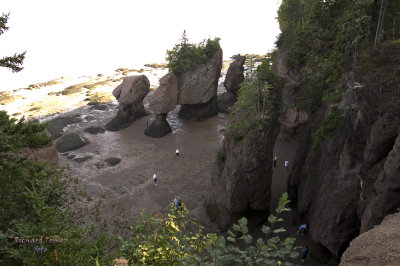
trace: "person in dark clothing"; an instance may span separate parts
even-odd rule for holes
[[[303,248],[301,254],[302,252],[302,256],[301,260],[303,264],[304,263],[309,251],[309,248],[306,246],[307,247]]]

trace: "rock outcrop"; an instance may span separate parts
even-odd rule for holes
[[[341,259],[340,266],[364,266],[387,265],[399,265],[400,261],[400,213],[399,213],[386,216],[382,223],[371,230],[363,233],[353,240],[351,241],[350,245],[343,254]]]
[[[240,217],[254,214],[258,212],[269,213],[271,193],[272,171],[273,148],[279,131],[278,112],[271,112],[269,117],[262,121],[252,121],[252,126],[246,128],[249,124],[244,125],[243,120],[251,119],[249,117],[243,118],[243,113],[237,112],[232,122],[232,127],[228,129],[224,135],[222,146],[217,153],[217,158],[212,168],[211,175],[211,182],[213,190],[213,195],[212,199],[206,203],[206,210],[212,220],[216,221],[220,229],[225,230],[235,221]],[[279,92],[275,92],[271,91],[271,97],[277,100],[271,100],[272,109],[277,107]]]
[[[182,105],[180,110],[179,112],[179,116],[183,119],[188,119],[195,118],[200,121],[206,120],[206,119],[215,115],[218,114],[218,99],[216,95],[207,102],[202,104]]]
[[[236,101],[237,99],[237,95],[233,93],[229,92],[225,92],[223,93],[218,95],[218,111],[224,113],[229,113],[231,112],[231,108]]]
[[[288,190],[291,201],[298,212],[310,225],[309,236],[312,241],[321,245],[331,252],[336,258],[340,257],[352,239],[380,223],[385,216],[395,212],[400,206],[400,197],[399,164],[400,153],[399,149],[400,101],[396,86],[390,83],[382,85],[382,94],[377,88],[377,81],[386,80],[388,75],[394,71],[395,60],[400,57],[393,56],[393,49],[387,52],[383,46],[380,57],[385,58],[385,69],[366,62],[360,63],[362,67],[357,81],[362,85],[353,90],[347,90],[346,75],[341,80],[343,96],[340,102],[322,106],[312,113],[312,119],[304,119],[305,123],[296,126],[296,130],[289,131],[290,139],[298,142],[299,147],[291,164],[293,170],[289,173]],[[338,106],[341,110],[339,120],[335,129],[330,132],[330,137],[322,142],[318,148],[311,148],[313,141],[312,134],[320,128],[333,106]],[[289,110],[282,122],[298,121],[301,116]],[[294,77],[290,73],[283,71],[288,77]],[[283,102],[290,103],[294,99],[288,99]],[[291,80],[287,82],[294,84],[295,80]]]
[[[178,86],[176,74],[169,73],[160,79],[160,85],[149,100],[149,109],[155,113],[155,118],[151,124],[145,129],[144,134],[151,137],[157,138],[161,137],[173,131],[172,130],[166,118],[168,113],[176,107],[178,94]]]
[[[374,185],[374,190],[378,194],[370,201],[365,210],[361,219],[362,222],[360,231],[364,232],[370,229],[384,218],[386,214],[395,212],[400,206],[400,135],[398,135],[395,143],[392,149],[386,159],[383,169],[380,173]]]
[[[231,108],[237,99],[237,93],[240,88],[241,83],[244,81],[244,68],[243,66],[245,62],[246,58],[245,56],[241,56],[239,55],[230,65],[227,72],[224,83],[224,87],[225,87],[227,91],[218,96],[218,108],[220,112],[230,113]]]
[[[172,132],[172,129],[167,120],[166,121],[167,114],[157,114],[156,113],[155,118],[151,124],[145,128],[144,134],[147,136],[155,138],[159,138],[164,136],[169,133]]]
[[[183,72],[177,75],[178,81],[178,104],[182,105],[180,116],[187,119],[192,118],[203,120],[218,113],[217,104],[217,88],[222,66],[222,50],[220,49],[207,61],[196,68],[196,69]]]
[[[236,95],[240,87],[240,85],[244,80],[244,68],[243,66],[245,62],[246,58],[245,56],[240,56],[240,55],[236,57],[236,58],[230,65],[227,72],[224,83],[225,89],[226,87],[227,92],[230,92]]]
[[[298,127],[303,124],[307,122],[309,118],[309,116],[308,112],[304,110],[300,110],[292,108],[290,108],[286,110],[286,111],[279,119],[279,120],[281,124],[281,130],[288,134],[295,134]]]
[[[58,140],[55,145],[56,148],[60,153],[69,151],[77,149],[86,145],[90,143],[89,140],[79,133],[70,133],[65,135]]]
[[[142,116],[146,115],[143,104],[143,100],[145,96],[149,93],[150,89],[150,84],[148,78],[144,75],[140,75],[138,76],[133,76],[125,78],[121,84],[114,89],[113,94],[119,102],[119,110],[116,116],[105,126],[107,130],[112,131],[117,131],[127,127],[134,121]]]
[[[178,102],[178,84],[176,75],[172,73],[169,73],[160,79],[160,84],[159,86],[151,97],[149,101],[149,108],[153,113],[158,114],[165,114],[175,109]]]

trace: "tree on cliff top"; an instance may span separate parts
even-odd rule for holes
[[[25,57],[26,52],[24,52],[19,54],[15,54],[12,56],[7,56],[0,59],[0,67],[5,67],[10,69],[14,72],[18,72],[22,70],[23,69],[22,64]],[[6,24],[7,24],[8,20],[9,14],[2,14],[0,17],[0,35],[4,34],[3,33],[9,29]]]
[[[205,40],[198,44],[190,44],[185,30],[182,35],[180,43],[176,44],[172,50],[167,50],[167,57],[166,59],[168,63],[167,66],[172,73],[177,74],[187,70],[192,70],[201,64],[205,62],[215,54],[220,48],[219,42],[219,38]]]

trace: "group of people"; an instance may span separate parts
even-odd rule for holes
[[[182,201],[176,196],[175,195],[174,202],[175,206],[177,210],[180,209],[182,209]],[[157,176],[155,172],[153,175],[153,177],[154,185],[157,186]],[[179,157],[179,153],[180,155],[179,149],[176,149],[176,156],[177,160]],[[146,121],[146,126],[148,125],[148,121]]]
[[[284,168],[286,173],[287,172],[289,164],[289,162],[287,159],[284,163]],[[278,157],[277,159],[277,157],[275,153],[273,160],[273,166],[276,167]]]
[[[309,251],[309,248],[306,246],[302,249],[301,254],[301,259],[302,263],[304,263]],[[308,228],[308,225],[306,224],[301,224],[298,229],[297,234],[301,233],[303,236],[306,231],[307,233]],[[284,163],[284,168],[286,173],[288,170],[289,162],[287,159]],[[276,167],[278,157],[277,159],[277,157],[275,153],[273,160],[273,166]]]
[[[301,259],[302,263],[304,263],[309,251],[309,250],[308,246],[306,246],[302,249],[301,254]],[[308,225],[307,224],[303,224],[299,226],[297,233],[297,236],[300,232],[303,236],[304,234],[305,233],[306,233],[308,229]]]

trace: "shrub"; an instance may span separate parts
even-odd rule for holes
[[[250,133],[253,131],[262,131],[267,126],[269,122],[276,118],[280,111],[280,93],[279,95],[280,80],[272,71],[272,66],[270,60],[267,58],[258,66],[254,74],[253,73],[249,73],[240,87],[238,94],[238,99],[234,105],[232,115],[236,121],[228,127],[227,135],[233,137],[234,140],[238,142],[244,140],[244,145],[249,146],[251,141],[255,137]],[[248,68],[252,69],[252,65]]]
[[[324,91],[323,97],[323,101],[330,103],[336,103],[341,101],[342,97],[342,92],[340,91]]]
[[[172,73],[178,74],[184,71],[188,70],[192,70],[212,57],[220,48],[219,42],[219,38],[212,39],[208,39],[199,44],[190,44],[184,30],[180,44],[176,44],[172,50],[167,50],[167,57],[166,59],[168,63],[167,66]]]
[[[189,218],[187,209],[176,210],[171,203],[170,211],[167,216],[152,216],[142,213],[142,218],[131,226],[131,235],[122,245],[122,252],[131,264],[138,265],[258,265],[280,265],[289,257],[296,258],[300,254],[294,250],[293,245],[295,238],[288,238],[281,240],[278,234],[287,230],[283,228],[274,228],[277,222],[284,220],[271,214],[268,218],[270,226],[262,225],[262,231],[265,237],[257,239],[256,243],[252,245],[252,237],[248,234],[247,219],[242,217],[237,223],[233,225],[233,231],[229,230],[227,237],[204,232],[204,228],[193,218]],[[289,201],[285,192],[280,199],[276,210],[277,214],[291,210],[285,207]],[[271,237],[272,232],[275,236]]]
[[[76,180],[64,175],[62,169],[57,169],[46,164],[33,161],[23,156],[21,152],[22,148],[39,148],[47,144],[52,139],[44,133],[45,124],[38,124],[21,120],[12,119],[4,112],[0,112],[0,180],[1,184],[0,189],[0,265],[94,265],[96,261],[105,265],[111,265],[114,254],[107,249],[116,242],[114,238],[103,233],[99,234],[96,228],[81,225],[82,221],[76,218],[83,214],[90,219],[90,211],[79,208],[74,204],[77,196],[81,192],[77,186]],[[42,243],[28,244],[14,243],[14,237],[33,239],[42,239]],[[46,242],[46,237],[53,239],[68,239],[63,243],[55,244]],[[35,247],[47,249],[45,253],[33,256]],[[84,197],[79,197],[83,206],[87,204]]]
[[[324,120],[321,126],[312,136],[313,140],[312,148],[317,149],[322,141],[329,139],[332,137],[333,133],[340,121],[340,115],[341,113],[339,108],[335,107],[334,107],[331,112]]]

